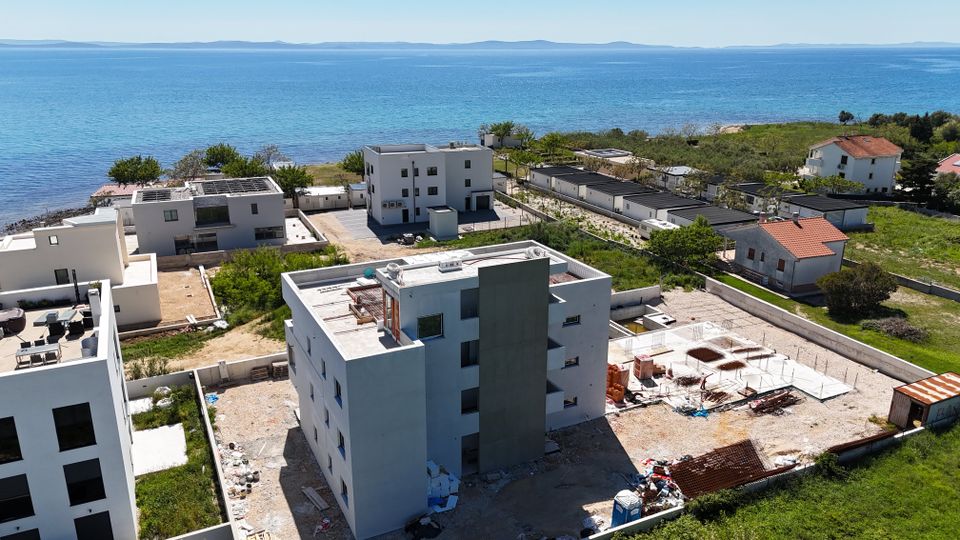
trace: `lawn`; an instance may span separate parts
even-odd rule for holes
[[[846,249],[846,257],[858,261],[872,261],[881,265],[885,270],[923,281],[932,281],[960,290],[960,222],[928,216],[892,207],[870,207],[867,219],[875,224],[875,231],[851,233]]]
[[[217,525],[223,522],[223,515],[215,491],[215,470],[194,387],[188,385],[173,389],[170,396],[173,400],[173,405],[165,409],[156,407],[150,411],[133,415],[134,427],[139,430],[182,423],[186,438],[188,462],[184,465],[140,476],[136,480],[136,501],[139,512],[140,538],[149,540],[173,537],[192,531]],[[212,420],[215,413],[211,410],[209,414]]]
[[[314,185],[331,185],[335,186],[347,183],[358,183],[363,182],[363,178],[359,175],[344,170],[336,163],[324,163],[322,164],[313,164],[305,166],[307,171],[314,179]]]
[[[666,523],[649,533],[635,536],[635,540],[755,539],[923,538],[938,539],[956,539],[956,528],[960,518],[960,426],[941,433],[926,432],[911,438],[898,447],[863,461],[843,479],[814,475],[791,481],[779,487],[750,496],[736,509],[715,519],[702,521],[690,514]]]
[[[203,348],[205,341],[222,332],[203,332],[187,331],[159,337],[147,336],[126,341],[121,343],[121,353],[125,362],[151,358],[158,358],[177,359],[198,351]]]

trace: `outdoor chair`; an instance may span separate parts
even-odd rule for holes
[[[31,364],[37,363],[42,365],[43,361],[43,357],[38,354],[34,354],[30,356]]]
[[[50,335],[63,335],[65,332],[65,328],[62,322],[57,321],[52,323],[48,324],[48,330]]]
[[[20,349],[27,349],[31,347],[32,345],[32,343],[28,341],[22,341],[20,344]]]
[[[56,352],[46,352],[45,357],[46,363],[56,363],[58,359],[57,354]]]
[[[35,340],[34,342],[34,346],[42,346],[46,344],[46,341],[43,339],[39,339],[41,340]]]
[[[68,335],[73,336],[79,335],[83,334],[84,330],[84,325],[83,321],[71,321],[68,326]]]

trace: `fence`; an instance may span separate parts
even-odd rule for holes
[[[960,303],[960,291],[939,285],[932,282],[924,282],[898,274],[890,273],[897,281],[899,285],[924,293],[955,301]],[[843,265],[854,267],[860,264],[859,262],[844,258]]]

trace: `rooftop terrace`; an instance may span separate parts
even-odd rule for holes
[[[82,342],[95,334],[96,328],[83,328],[82,332],[69,335],[68,328],[59,336],[55,326],[50,328],[45,324],[36,324],[50,312],[68,316],[73,309],[78,310],[71,321],[82,323],[82,311],[90,308],[83,306],[63,306],[52,308],[25,310],[25,325],[22,331],[14,334],[8,333],[0,339],[0,374],[19,370],[32,369],[82,359]],[[35,354],[22,354],[18,359],[18,352],[29,343],[32,347],[23,353],[37,351]],[[43,348],[38,350],[38,341]],[[55,329],[51,335],[51,328]],[[70,323],[64,323],[68,327]]]
[[[279,188],[270,177],[258,177],[200,180],[188,182],[185,187],[167,188],[150,188],[137,190],[134,199],[135,203],[165,202],[176,200],[186,200],[194,197],[216,195],[235,195],[279,193]]]

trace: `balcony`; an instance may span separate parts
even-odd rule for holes
[[[805,162],[806,168],[811,169],[820,169],[822,166],[822,159],[818,158],[808,158]]]
[[[548,338],[547,353],[547,370],[549,371],[563,368],[566,360],[566,350],[565,346],[558,343],[553,340]]]
[[[563,390],[548,380],[546,384],[546,395],[545,400],[546,410],[546,414],[549,414],[562,411],[564,408],[564,394]]]
[[[471,365],[460,369],[458,380],[459,380],[459,388],[462,390],[478,387],[479,385],[479,365]]]
[[[551,294],[548,309],[548,324],[551,325],[563,323],[566,318],[566,301],[555,295]]]

